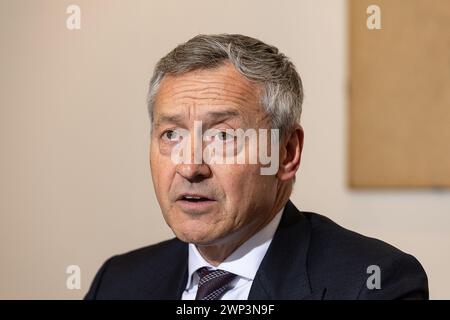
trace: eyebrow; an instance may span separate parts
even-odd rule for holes
[[[225,110],[223,111],[212,111],[205,114],[205,117],[208,119],[204,122],[215,124],[231,118],[238,117],[242,115],[236,110]],[[182,125],[185,120],[185,116],[178,114],[161,114],[155,122],[155,127],[160,126],[165,123],[169,123],[178,125]]]

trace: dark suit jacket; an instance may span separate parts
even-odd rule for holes
[[[271,244],[258,270],[250,291],[249,300],[260,299],[428,299],[428,286],[426,273],[418,261],[413,257],[383,242],[342,228],[326,217],[310,212],[299,212],[292,203],[288,202]],[[173,239],[124,254],[113,257],[106,261],[98,272],[85,299],[180,299],[187,282],[188,262],[188,245],[177,239]],[[381,289],[368,289],[366,283],[371,274],[366,271],[370,265],[380,266]]]

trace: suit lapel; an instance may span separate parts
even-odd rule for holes
[[[267,300],[320,299],[321,292],[312,293],[307,271],[307,257],[311,232],[311,228],[309,222],[304,215],[300,213],[290,200],[286,205],[280,223],[269,248],[259,268],[252,285],[249,296],[249,300]]]

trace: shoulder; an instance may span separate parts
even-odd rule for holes
[[[113,267],[119,269],[123,267],[126,268],[127,272],[130,272],[130,267],[138,269],[142,267],[146,268],[153,267],[159,267],[160,264],[166,264],[173,259],[179,259],[180,255],[186,252],[187,248],[186,244],[175,238],[155,244],[137,249],[118,255],[116,255],[111,258],[105,263],[111,268]]]
[[[151,289],[157,287],[162,279],[175,268],[182,268],[187,258],[187,245],[174,237],[174,239],[169,240],[111,257],[103,264],[97,273],[88,292],[84,299],[104,299],[127,298],[139,299],[143,297],[148,298],[152,298],[148,294],[144,295],[144,290],[151,293]]]
[[[301,212],[308,221],[311,229],[310,242],[308,253],[308,268],[311,281],[313,285],[330,287],[329,298],[333,295],[340,296],[342,292],[352,293],[354,298],[399,298],[406,294],[412,297],[428,297],[427,277],[423,268],[416,258],[383,241],[356,233],[340,226],[328,218],[312,212]],[[367,283],[368,279],[376,272],[379,276],[381,289],[369,290]]]
[[[330,219],[317,213],[309,212],[301,212],[309,222],[311,230],[310,249],[310,254],[317,254],[320,256],[332,256],[336,258],[355,260],[361,260],[368,261],[386,256],[404,256],[403,252],[391,245],[383,241],[374,238],[368,237],[347,229],[339,225]]]

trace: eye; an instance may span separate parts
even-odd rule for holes
[[[181,136],[178,131],[174,130],[167,130],[162,134],[162,138],[165,140],[173,142],[178,141],[180,140]]]
[[[226,142],[226,141],[230,141],[234,139],[235,138],[234,134],[229,133],[225,131],[220,131],[214,136],[216,136],[218,140]]]

